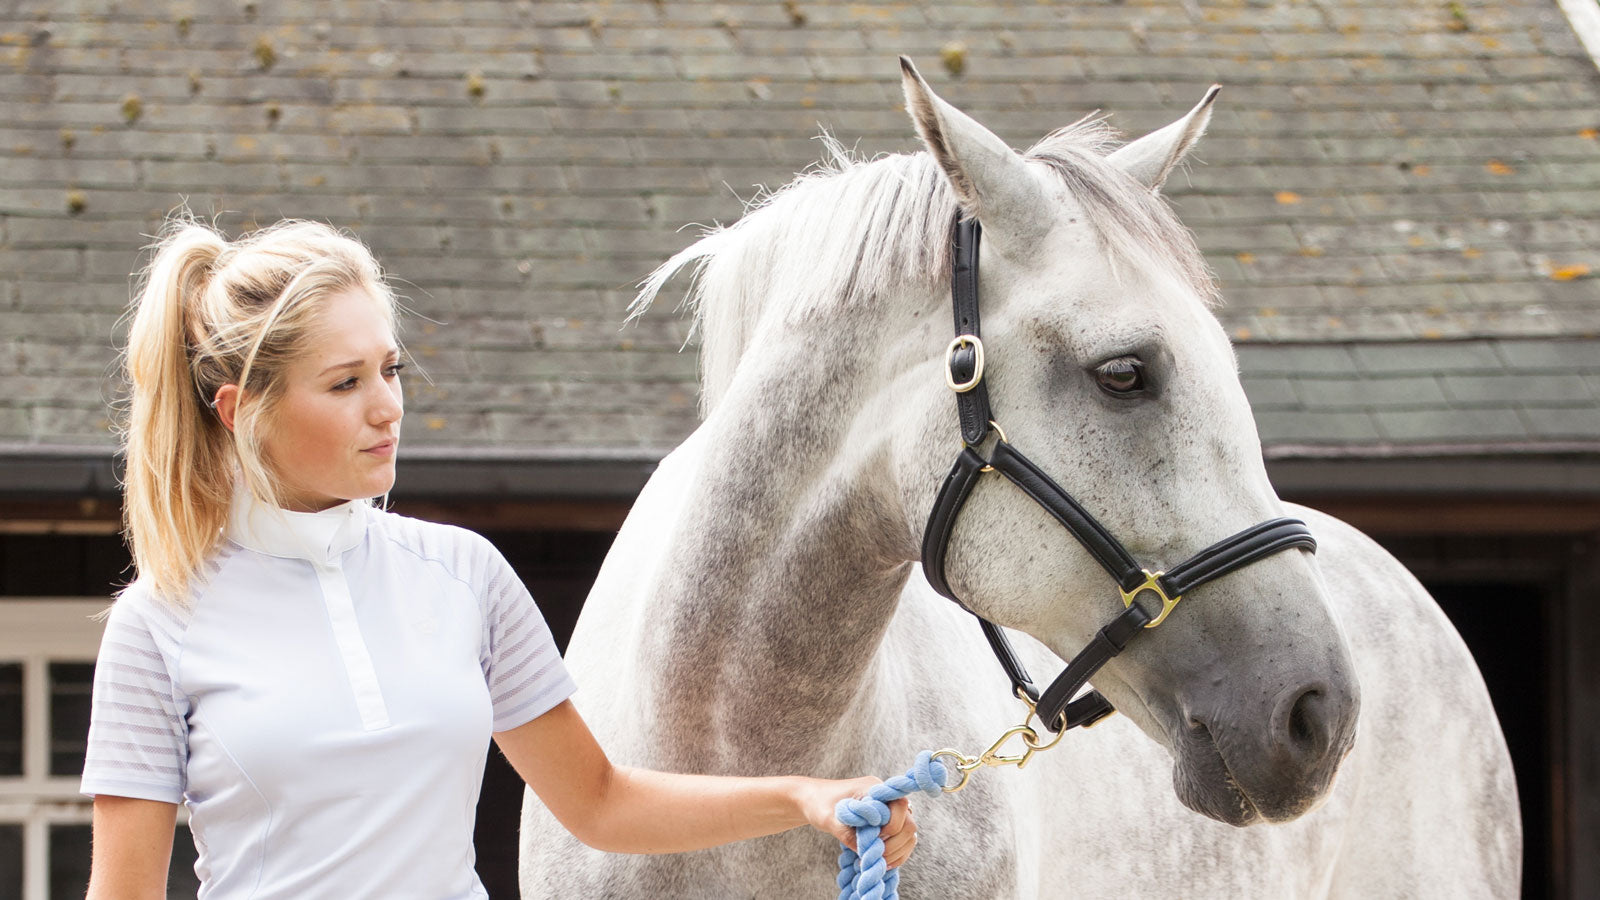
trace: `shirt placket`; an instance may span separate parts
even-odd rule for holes
[[[346,673],[364,729],[370,731],[389,727],[390,721],[380,684],[366,643],[360,629],[349,587],[342,568],[335,563],[313,563],[322,593],[330,624]]]

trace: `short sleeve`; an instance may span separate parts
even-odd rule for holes
[[[185,619],[179,611],[149,597],[134,586],[113,607],[96,661],[87,751],[80,791],[90,796],[102,794],[176,803],[183,801],[187,752],[187,702],[174,687],[171,659],[181,641]]]
[[[489,547],[484,591],[485,631],[483,666],[493,709],[493,730],[502,733],[535,719],[571,696],[577,688],[566,668],[546,622],[524,584],[499,552]]]

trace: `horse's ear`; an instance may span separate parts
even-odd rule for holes
[[[1048,226],[1043,210],[1047,207],[1036,175],[1019,154],[995,134],[935,94],[908,58],[901,56],[900,61],[908,111],[923,142],[948,177],[965,215],[980,219],[988,233],[1003,241],[1009,237],[1021,237]]]
[[[1137,180],[1153,190],[1159,189],[1170,173],[1198,141],[1204,132],[1210,119],[1212,103],[1221,89],[1220,85],[1212,85],[1194,109],[1181,119],[1125,146],[1110,155],[1107,159]]]

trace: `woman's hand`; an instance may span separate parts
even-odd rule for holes
[[[800,805],[808,823],[854,850],[858,849],[854,829],[840,822],[835,814],[839,800],[851,798],[865,798],[872,787],[881,781],[877,778],[863,777],[846,780],[801,779],[799,791]],[[902,798],[888,803],[892,817],[879,833],[884,842],[885,860],[889,868],[897,867],[910,856],[916,844],[918,828],[907,799]]]

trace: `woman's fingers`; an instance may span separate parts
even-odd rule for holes
[[[909,801],[905,798],[892,801],[888,804],[890,811],[890,820],[881,830],[885,838],[899,833],[911,819]]]
[[[914,849],[918,839],[914,823],[894,836],[885,838],[884,843],[884,855],[885,861],[889,868],[897,867],[906,861]]]
[[[909,857],[916,844],[918,828],[911,811],[910,803],[904,798],[890,803],[890,819],[881,832],[884,842],[885,862],[892,868],[901,864]]]

